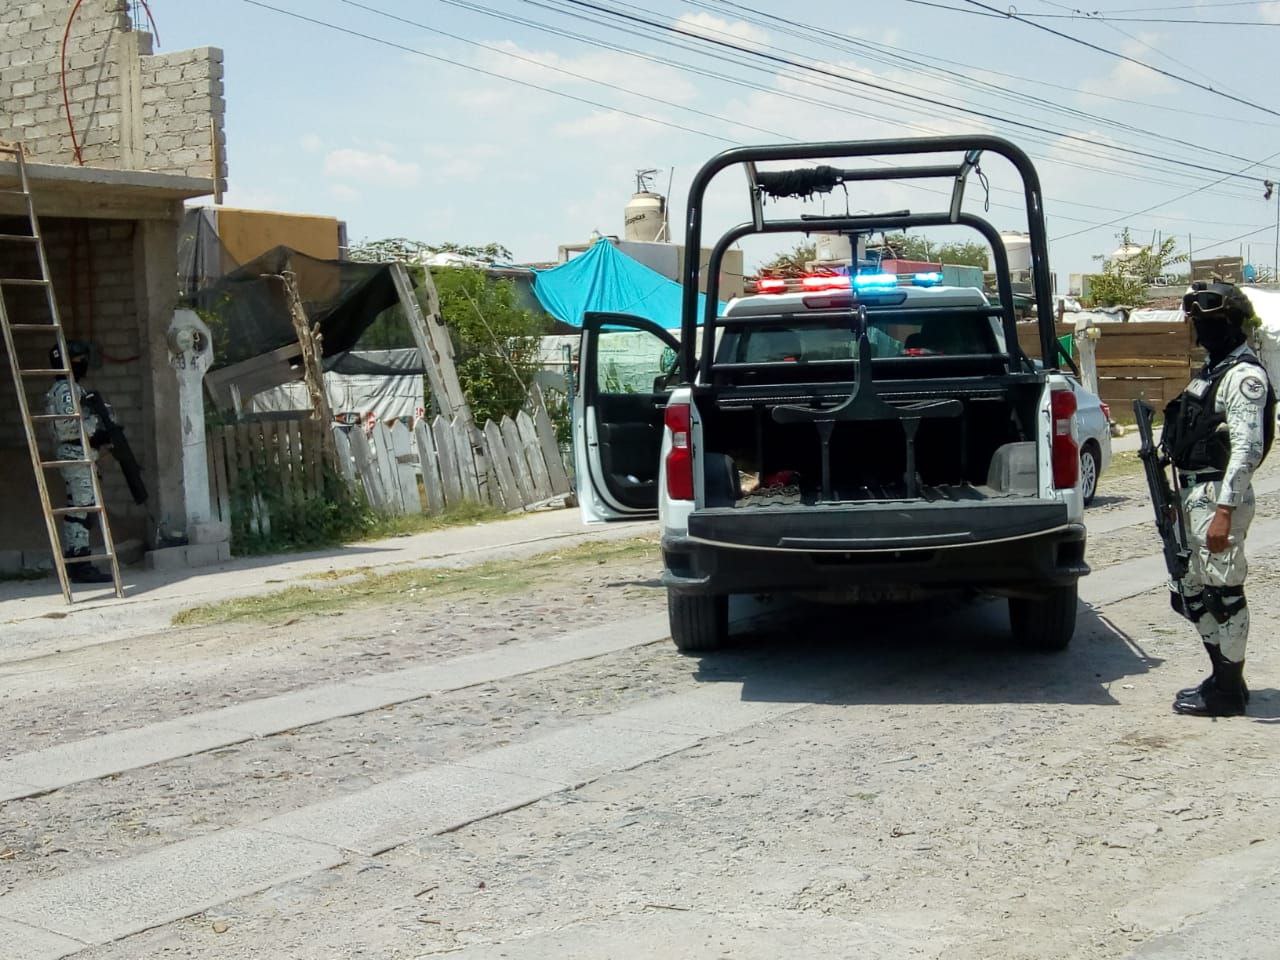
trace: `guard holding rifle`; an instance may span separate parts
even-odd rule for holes
[[[1251,476],[1269,451],[1275,427],[1275,391],[1262,364],[1247,344],[1246,326],[1255,314],[1248,297],[1231,283],[1194,282],[1182,305],[1209,360],[1183,392],[1167,405],[1159,453],[1151,439],[1151,408],[1136,400],[1134,405],[1143,439],[1142,455],[1152,493],[1170,575],[1171,601],[1174,610],[1195,624],[1212,663],[1212,673],[1197,686],[1178,691],[1173,707],[1177,713],[1202,716],[1232,716],[1244,713],[1249,694],[1243,676],[1250,615],[1243,587],[1248,569],[1243,545],[1255,510]],[[1172,488],[1165,466],[1172,467]]]

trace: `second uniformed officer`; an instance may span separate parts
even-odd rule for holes
[[[77,399],[83,399],[84,390],[79,382],[88,373],[89,349],[87,344],[74,340],[67,343],[70,378],[58,377],[46,396],[47,414],[60,417],[52,425],[58,460],[97,460],[97,447],[106,440],[97,417],[81,407],[85,435],[89,440],[90,449],[84,450],[80,428],[74,417],[76,407],[72,391]],[[87,511],[63,514],[64,556],[69,579],[77,583],[104,583],[113,580],[110,575],[99,570],[82,558],[89,556],[91,523]],[[95,505],[91,472],[93,465],[71,465],[60,468],[66,489],[68,507],[89,507]],[[50,367],[55,369],[64,367],[61,352],[56,345],[49,352]]]
[[[1275,425],[1275,393],[1264,367],[1247,344],[1246,323],[1255,315],[1248,297],[1232,284],[1196,282],[1184,298],[1183,308],[1209,358],[1201,372],[1166,409],[1163,443],[1180,477],[1190,559],[1190,571],[1180,584],[1173,584],[1173,608],[1196,626],[1212,664],[1212,674],[1197,686],[1179,691],[1173,706],[1178,713],[1206,716],[1242,715],[1249,695],[1243,676],[1249,627],[1249,612],[1244,591],[1247,569],[1244,541],[1255,510],[1251,477],[1269,449]]]

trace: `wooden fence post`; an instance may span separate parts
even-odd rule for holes
[[[513,421],[508,417],[504,416],[499,426],[522,504],[526,506],[538,500],[533,490],[530,469],[526,460],[519,433]]]
[[[352,453],[346,430],[336,424],[331,427],[337,458],[337,467],[339,474],[349,486],[354,486],[356,482],[356,472],[352,460]]]
[[[550,499],[553,494],[548,470],[533,421],[525,411],[521,410],[517,415],[515,423],[530,470],[530,478],[531,488],[536,500],[540,501]]]
[[[534,424],[548,474],[551,488],[553,494],[567,494],[572,488],[563,461],[555,431],[545,404],[541,389],[535,383],[531,392]]]
[[[471,432],[461,418],[457,417],[451,422],[450,429],[454,442],[454,447],[457,458],[463,498],[471,502],[480,503],[480,493],[475,454],[472,444]]]
[[[442,513],[446,507],[442,482],[440,477],[438,457],[432,433],[425,420],[419,420],[414,429],[418,452],[418,460],[424,488],[427,495],[428,511],[433,514]]]
[[[432,431],[440,467],[441,477],[446,501],[449,506],[454,506],[462,502],[462,489],[457,456],[449,423],[439,414],[432,423]]]
[[[513,475],[500,428],[490,420],[484,426],[483,433],[485,440],[486,454],[497,479],[503,507],[510,512],[522,508],[523,502]]]
[[[390,444],[402,499],[406,512],[423,513],[422,499],[418,489],[417,472],[413,466],[411,450],[411,438],[408,429],[401,421],[396,420],[390,428]]]

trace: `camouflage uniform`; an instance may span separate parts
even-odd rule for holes
[[[80,425],[73,419],[52,421],[52,431],[55,444],[55,457],[59,460],[97,459],[97,450],[83,448]],[[91,472],[93,466],[67,466],[59,469],[66,486],[67,506],[93,506],[95,502]],[[91,522],[87,513],[74,513],[63,515],[64,547],[67,555],[89,551]],[[84,389],[69,379],[58,379],[46,395],[46,413],[53,415],[67,415],[74,417],[75,409],[72,396],[73,388],[78,399],[84,396]],[[100,425],[95,414],[82,410],[85,437],[90,437],[99,431]]]
[[[1219,368],[1229,365],[1217,387],[1213,411],[1223,416],[1230,441],[1230,455],[1221,480],[1201,480],[1185,471],[1182,499],[1191,556],[1191,567],[1182,584],[1184,597],[1203,597],[1207,587],[1211,598],[1225,589],[1228,593],[1216,604],[1199,600],[1205,612],[1194,621],[1204,643],[1217,647],[1226,660],[1237,664],[1245,660],[1250,615],[1242,590],[1248,572],[1244,545],[1255,507],[1251,477],[1264,456],[1264,414],[1268,391],[1265,371],[1259,364],[1240,362],[1241,355],[1254,356],[1248,345],[1241,345],[1204,377],[1191,382],[1188,391],[1205,390]],[[1229,545],[1225,551],[1212,555],[1206,545],[1207,530],[1219,505],[1232,507]]]

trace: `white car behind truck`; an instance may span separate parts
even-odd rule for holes
[[[687,266],[684,321],[679,341],[650,321],[616,314],[588,314],[584,319],[575,427],[580,503],[588,521],[658,513],[673,641],[681,651],[709,651],[726,643],[729,595],[793,593],[842,599],[970,589],[1008,598],[1011,629],[1018,642],[1037,650],[1063,649],[1075,630],[1078,578],[1087,574],[1076,395],[1053,331],[1039,185],[1029,159],[1010,143],[990,136],[738,148],[704,166],[691,188],[686,249],[701,246],[701,202],[710,179],[728,166],[746,166],[752,219],[722,236],[707,266],[708,307],[699,315],[697,259]],[[747,234],[836,230],[851,235],[942,224],[972,227],[989,240],[999,293],[993,303],[979,290],[941,286],[939,276],[874,274],[815,278],[799,290],[740,298],[717,316],[714,285],[723,251]],[[1018,348],[1008,265],[997,231],[982,218],[961,212],[965,182],[984,154],[1002,155],[1022,177],[1026,193],[1043,355],[1038,366]],[[944,176],[954,181],[947,211],[766,220],[763,201],[872,180]],[[823,165],[765,171],[761,162],[960,152],[959,163],[846,169]],[[611,358],[606,345],[618,336],[654,338],[651,352],[630,350],[624,365]]]

